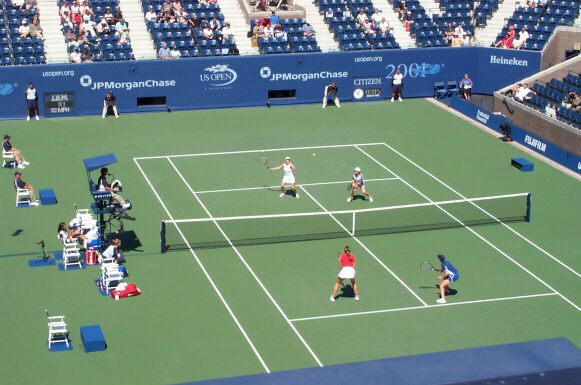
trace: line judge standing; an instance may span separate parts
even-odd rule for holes
[[[394,99],[397,97],[400,102],[402,102],[403,79],[403,74],[402,76],[400,69],[398,68],[392,79],[392,95],[391,102],[394,102]]]
[[[38,96],[37,91],[34,87],[32,82],[30,82],[25,92],[25,95],[27,103],[27,121],[29,121],[34,111],[35,120],[39,120],[38,111]]]

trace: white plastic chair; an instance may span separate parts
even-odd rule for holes
[[[21,204],[27,204],[31,206],[32,202],[29,189],[21,189],[17,187],[16,188],[16,207],[18,207],[20,203]]]
[[[50,350],[52,343],[60,343],[64,342],[68,349],[69,345],[68,336],[67,325],[64,320],[65,316],[49,316],[47,311],[48,328],[49,326],[48,345]]]
[[[4,147],[2,147],[2,152],[3,162],[2,167],[5,167],[8,162],[14,161],[14,152],[10,151],[9,152],[5,151]]]
[[[80,251],[78,247],[76,239],[68,240],[63,236],[59,234],[58,236],[63,243],[63,260],[64,270],[67,270],[67,266],[79,266],[79,268],[82,268],[82,265]]]
[[[104,269],[102,273],[102,286],[108,295],[111,290],[116,288],[119,284],[123,282],[123,277],[122,273],[118,270],[118,266],[112,266]]]

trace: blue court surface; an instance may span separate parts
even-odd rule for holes
[[[553,377],[547,377],[554,385],[577,384],[581,383],[581,351],[565,338],[535,341],[452,351],[329,366],[320,368],[311,368],[265,374],[187,383],[201,385],[236,385],[249,384],[262,385],[299,384],[304,385],[327,384],[395,384],[418,385],[479,383],[483,380],[495,379],[501,382],[491,382],[485,381],[481,383],[499,384],[520,383],[524,374],[530,378],[522,384],[549,384],[535,381],[535,377],[542,380],[548,372],[563,371],[564,375],[574,382]],[[511,382],[504,382],[501,378],[515,377]]]

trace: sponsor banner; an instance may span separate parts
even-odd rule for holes
[[[581,174],[581,157],[568,152],[552,143],[534,135],[523,129],[515,125],[511,124],[511,138],[516,142],[521,144],[574,171]],[[450,107],[477,121],[482,123],[500,133],[500,124],[512,122],[507,118],[500,115],[496,115],[488,111],[481,109],[462,99],[455,97],[451,99]]]
[[[135,61],[76,64],[19,66],[4,66],[0,68],[0,118],[23,118],[23,95],[26,84],[32,80],[42,99],[45,94],[68,92],[75,94],[75,113],[82,115],[100,114],[104,96],[110,89],[116,95],[118,109],[124,113],[146,111],[148,107],[137,107],[137,98],[150,97],[166,97],[167,104],[174,110],[185,109],[263,106],[271,90],[286,91],[296,97],[272,100],[278,104],[305,103],[320,103],[324,87],[334,81],[339,87],[339,98],[343,101],[363,101],[389,99],[391,95],[391,80],[398,69],[403,75],[403,97],[408,98],[433,96],[433,82],[454,80],[459,81],[467,72],[474,83],[473,93],[489,93],[538,71],[540,66],[540,52],[509,51],[493,48],[465,47],[461,48],[386,50],[280,55],[237,56],[214,58],[187,58],[169,61],[161,60]],[[71,106],[51,106],[51,111]],[[39,112],[44,115],[44,105]]]

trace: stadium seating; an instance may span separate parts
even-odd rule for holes
[[[238,51],[234,39],[223,39],[220,31],[214,31],[215,39],[207,40],[204,39],[201,30],[194,31],[189,23],[185,22],[177,22],[173,23],[161,22],[150,23],[148,27],[155,43],[156,49],[160,48],[165,41],[170,49],[177,46],[182,58],[205,56],[213,56],[236,55]],[[210,20],[214,17],[224,26],[225,20],[218,4],[201,4],[194,0],[182,0],[182,5],[190,20],[195,13],[199,19],[202,20],[202,28]],[[144,13],[152,6],[157,14],[161,10],[162,4],[161,0],[142,0]]]
[[[22,65],[31,64],[41,64],[46,63],[43,42],[40,37],[33,37],[21,38],[18,32],[18,29],[24,20],[31,21],[33,17],[37,16],[37,9],[23,10],[17,10],[13,9],[11,0],[7,0],[2,2],[0,9],[0,65],[7,65],[18,64]]]
[[[280,37],[259,38],[258,41],[259,49],[262,54],[275,54],[299,52],[320,52],[321,50],[317,43],[315,36],[305,37],[302,31],[302,26],[306,24],[306,20],[301,18],[302,19],[280,19],[280,23],[288,38]],[[251,32],[255,25],[261,21],[258,20],[252,20],[250,25]]]

